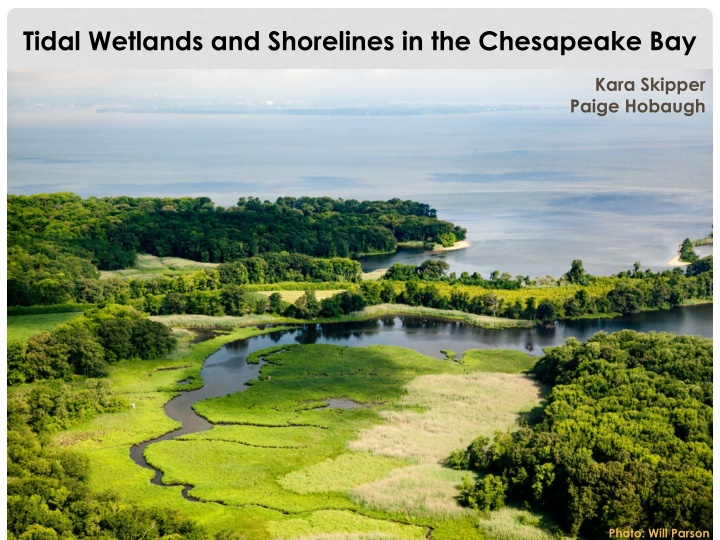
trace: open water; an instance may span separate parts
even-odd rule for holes
[[[485,276],[495,269],[515,275],[560,275],[568,270],[573,259],[581,259],[591,274],[609,274],[630,268],[636,260],[653,269],[663,269],[683,239],[704,237],[712,228],[712,127],[710,114],[691,117],[625,115],[600,119],[572,116],[565,109],[384,116],[106,113],[56,110],[41,113],[10,109],[8,113],[8,193],[17,194],[70,190],[83,196],[210,196],[218,205],[231,205],[242,195],[274,200],[279,196],[311,195],[363,199],[404,198],[428,203],[438,210],[438,216],[467,228],[472,248],[443,255],[455,271],[479,272]],[[404,256],[397,260],[412,262],[420,259]]]

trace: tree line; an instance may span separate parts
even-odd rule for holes
[[[129,307],[114,305],[101,309],[88,310],[83,315],[57,327],[51,332],[41,332],[33,335],[25,342],[10,342],[7,349],[8,385],[15,385],[45,379],[70,379],[74,374],[89,377],[103,377],[107,375],[107,365],[122,359],[138,358],[146,360],[162,357],[174,350],[177,342],[168,326],[149,320],[147,316]]]
[[[170,277],[160,276],[150,279],[100,279],[96,270],[73,275],[64,273],[60,270],[39,280],[33,270],[18,272],[8,280],[8,306],[52,305],[71,302],[80,303],[100,303],[104,302],[125,303],[121,298],[137,298],[146,294],[165,294],[169,292],[181,292],[214,290],[226,285],[265,284],[284,282],[359,282],[362,272],[359,262],[344,258],[316,258],[301,254],[283,252],[266,254],[219,265],[216,269],[196,272],[183,276]]]
[[[8,278],[13,288],[26,291],[36,288],[52,287],[81,278],[97,277],[97,269],[113,270],[133,267],[137,253],[146,253],[162,257],[171,256],[206,262],[230,262],[269,253],[287,252],[327,258],[355,256],[366,253],[395,252],[398,242],[417,241],[446,242],[465,239],[465,229],[438,219],[435,210],[425,204],[397,199],[386,201],[365,201],[304,197],[280,197],[275,203],[251,197],[239,199],[237,205],[228,208],[216,207],[209,198],[144,198],[116,197],[83,199],[70,192],[27,196],[8,195]]]
[[[623,271],[611,278],[598,278],[586,273],[581,260],[574,260],[569,271],[557,280],[544,280],[540,287],[546,290],[551,286],[560,291],[567,285],[576,285],[574,294],[559,294],[557,299],[539,299],[532,295],[539,293],[538,283],[527,277],[492,272],[488,280],[476,273],[469,275],[464,271],[459,278],[453,274],[447,275],[449,267],[444,261],[429,260],[417,265],[394,264],[385,275],[383,280],[404,282],[404,290],[398,297],[398,302],[442,309],[454,309],[482,315],[500,316],[508,318],[536,320],[546,323],[561,319],[608,313],[634,314],[646,309],[663,309],[680,305],[686,300],[700,298],[713,298],[713,270],[712,255],[694,262],[684,271],[679,268],[657,272],[642,269],[640,263],[635,263],[632,270]],[[473,295],[465,285],[478,286],[488,290],[482,294]],[[518,291],[513,301],[499,291]]]
[[[460,501],[467,505],[484,510],[498,508],[507,501],[527,505],[552,515],[569,534],[590,538],[606,538],[610,528],[645,530],[649,528],[673,528],[681,530],[712,530],[712,339],[670,334],[644,334],[626,330],[613,334],[598,333],[583,344],[571,337],[563,346],[549,348],[531,371],[540,381],[551,386],[539,423],[506,433],[497,433],[492,440],[481,436],[465,449],[453,453],[448,460],[450,467],[473,470],[480,475],[477,479],[467,478],[460,487]]]
[[[102,306],[112,304],[127,305],[152,315],[186,314],[242,316],[247,313],[294,316],[307,310],[293,308],[280,300],[280,295],[262,295],[252,291],[260,284],[293,278],[310,288],[342,288],[361,299],[343,304],[342,313],[347,315],[348,306],[364,306],[393,302],[439,309],[452,309],[475,314],[537,321],[545,325],[561,319],[613,313],[630,314],[649,309],[662,309],[678,306],[690,299],[712,298],[712,256],[699,260],[684,271],[679,268],[658,272],[642,269],[638,262],[629,270],[612,277],[597,277],[586,274],[580,260],[573,261],[571,268],[561,279],[544,282],[542,286],[520,284],[516,287],[506,287],[506,278],[494,271],[485,283],[487,287],[468,285],[464,277],[444,276],[443,266],[426,262],[418,266],[400,265],[407,275],[393,272],[383,280],[358,283],[360,272],[358,263],[347,259],[317,259],[297,254],[269,254],[224,264],[212,270],[202,270],[179,276],[161,276],[150,279],[80,279],[72,294],[61,299]],[[328,307],[321,316],[331,318],[339,310]],[[282,281],[280,286],[285,287],[288,282]],[[395,281],[402,276],[406,281]]]

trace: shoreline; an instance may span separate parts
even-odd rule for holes
[[[680,260],[680,254],[677,255],[667,262],[667,266],[676,267],[685,267],[690,265],[691,263],[686,262]]]
[[[453,251],[458,250],[465,249],[471,246],[471,243],[467,240],[463,240],[456,242],[453,246],[447,247],[441,247],[432,249],[430,252],[438,252]]]

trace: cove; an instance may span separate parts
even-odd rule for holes
[[[470,349],[495,349],[500,348],[522,350],[533,355],[541,355],[544,348],[561,344],[572,336],[583,342],[598,331],[615,332],[625,328],[642,332],[663,331],[712,337],[712,303],[663,311],[648,312],[611,319],[590,319],[562,322],[553,328],[484,329],[457,322],[414,316],[388,316],[353,323],[315,324],[301,325],[297,328],[269,333],[227,344],[206,359],[201,372],[203,388],[181,393],[166,404],[163,409],[169,417],[181,423],[181,428],[130,448],[130,456],[136,464],[154,471],[153,484],[162,485],[162,472],[148,464],[143,455],[148,445],[187,434],[209,430],[214,425],[195,413],[192,406],[202,400],[226,395],[247,389],[245,383],[258,377],[262,364],[247,364],[246,359],[249,354],[275,345],[304,344],[329,344],[349,346],[392,345],[408,348],[438,359],[446,357],[440,350],[452,349],[459,355]],[[188,493],[193,486],[185,485],[182,494],[187,500],[198,501]]]

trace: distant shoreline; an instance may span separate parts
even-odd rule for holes
[[[667,265],[673,267],[685,267],[690,265],[691,263],[683,261],[680,260],[680,254],[678,254],[670,260],[668,261]]]
[[[433,252],[438,252],[451,251],[465,249],[471,246],[470,242],[466,240],[461,240],[449,247],[442,247],[431,250]]]
[[[681,246],[680,247],[677,255],[667,262],[667,265],[673,267],[685,267],[690,265],[691,263],[684,261],[680,260],[680,250]],[[693,242],[693,247],[713,246],[713,238],[707,237]]]

